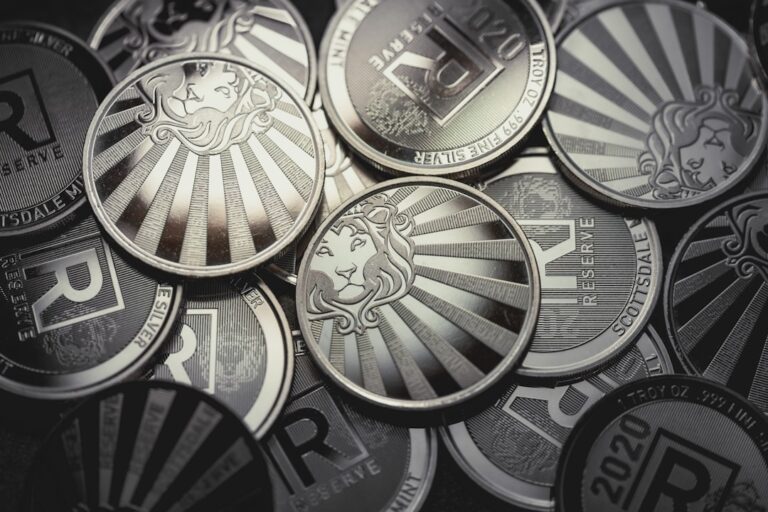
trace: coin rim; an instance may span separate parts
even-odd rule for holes
[[[768,84],[768,73],[763,66],[763,60],[758,49],[757,36],[755,21],[758,5],[761,0],[753,0],[750,10],[750,16],[748,30],[748,34],[745,38],[748,44],[751,58],[749,60],[756,75],[759,75],[761,90],[765,96],[766,93],[766,84]],[[766,64],[768,64],[768,54],[766,57]]]

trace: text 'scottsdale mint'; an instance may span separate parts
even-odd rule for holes
[[[52,226],[64,219],[85,202],[86,198],[82,175],[82,150],[89,124],[100,103],[112,88],[112,76],[93,51],[70,34],[49,26],[33,24],[18,25],[2,24],[0,28],[0,238],[13,235],[27,235]]]

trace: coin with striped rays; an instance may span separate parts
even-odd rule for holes
[[[768,132],[768,99],[762,94],[751,65],[748,48],[742,37],[719,18],[690,4],[673,1],[626,2],[600,10],[567,29],[559,38],[557,82],[544,122],[545,133],[571,179],[596,198],[622,206],[661,209],[684,207],[710,200],[733,188],[746,177],[764,149]]]
[[[106,510],[140,510],[152,512],[271,510],[272,493],[266,461],[252,434],[233,412],[204,392],[174,383],[153,381],[124,384],[110,388],[90,398],[67,415],[49,436],[40,451],[27,481],[26,508],[29,512],[46,512]]]
[[[311,115],[301,98],[268,73],[239,58],[207,54],[192,54],[166,58],[140,69],[114,89],[98,111],[89,129],[84,156],[84,175],[87,193],[97,216],[109,234],[132,255],[164,271],[192,277],[210,277],[240,272],[270,260],[300,237],[313,218],[322,192],[324,165],[322,141]]]
[[[309,101],[313,97],[316,85],[316,58],[313,40],[304,20],[289,0],[117,0],[106,12],[96,26],[90,38],[90,45],[95,48],[113,71],[118,80],[122,80],[138,68],[164,57],[193,52],[210,52],[241,57],[260,67],[268,69],[286,85]]]
[[[460,183],[436,178],[407,178],[384,182],[357,196],[338,208],[325,222],[310,243],[300,269],[297,290],[297,309],[301,330],[314,359],[329,376],[354,395],[380,406],[406,410],[434,410],[465,401],[482,392],[508,372],[522,357],[530,341],[538,314],[540,298],[539,278],[531,246],[519,225],[493,200]]]
[[[742,394],[764,411],[768,412],[768,291],[768,193],[762,192],[738,197],[710,211],[694,226],[681,242],[673,258],[667,277],[664,306],[669,335],[687,371],[721,383]]]

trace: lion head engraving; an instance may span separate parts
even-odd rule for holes
[[[715,512],[719,511],[728,512],[767,512],[766,506],[761,505],[762,499],[758,491],[758,487],[752,482],[741,481],[735,484],[729,491],[725,497],[726,489],[720,489],[709,495],[703,512]]]
[[[735,237],[723,242],[723,251],[728,258],[725,263],[734,268],[738,276],[742,278],[750,278],[757,273],[768,283],[768,201],[764,200],[738,206],[725,213]]]
[[[695,102],[674,101],[664,104],[653,117],[652,130],[646,141],[647,151],[639,156],[639,164],[641,172],[650,176],[649,181],[655,198],[665,200],[689,197],[711,189],[728,179],[738,168],[754,147],[759,129],[759,121],[754,114],[738,109],[739,94],[734,91],[725,91],[719,87],[701,86],[697,91]]]
[[[65,368],[86,368],[95,366],[103,359],[107,352],[107,344],[113,340],[118,332],[118,328],[115,320],[109,317],[102,317],[98,321],[88,322],[83,322],[64,327],[44,335],[43,340],[43,348],[47,355],[54,356],[60,365]]]
[[[308,283],[308,311],[310,320],[338,319],[338,327],[341,334],[355,333],[362,334],[366,329],[378,326],[379,320],[374,308],[400,299],[408,294],[415,278],[413,258],[415,245],[409,236],[415,224],[410,216],[398,212],[397,206],[389,203],[386,195],[375,195],[355,207],[340,218],[325,234],[313,254]]]

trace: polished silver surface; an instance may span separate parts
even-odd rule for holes
[[[483,183],[481,190],[502,205],[525,230],[535,254],[541,279],[542,301],[533,341],[517,373],[522,375],[536,377],[568,377],[586,373],[608,363],[630,345],[648,322],[661,291],[663,282],[661,245],[654,224],[646,219],[626,218],[616,212],[603,209],[572,188],[557,170],[551,156],[543,148],[535,154],[530,151],[513,161],[508,169]]]
[[[321,138],[309,111],[301,99],[273,77],[243,60],[207,54],[194,54],[167,58],[142,68],[120,84],[102,104],[89,130],[84,157],[84,175],[87,193],[100,222],[111,236],[132,255],[162,270],[191,277],[209,277],[236,273],[264,263],[296,241],[311,222],[319,202],[323,183],[324,161]]]
[[[554,490],[558,462],[562,448],[571,430],[581,417],[607,393],[629,382],[675,372],[663,342],[654,329],[650,328],[640,335],[633,347],[608,367],[582,380],[549,386],[513,385],[489,408],[465,420],[442,429],[441,433],[447,447],[457,462],[468,475],[486,490],[511,504],[530,510],[550,511],[555,509]]]
[[[697,204],[720,196],[747,176],[767,144],[768,104],[758,85],[743,38],[719,18],[692,5],[676,1],[654,0],[647,2],[625,2],[600,10],[567,29],[559,38],[557,83],[544,122],[545,133],[571,179],[598,199],[618,205],[656,209],[678,208]]]
[[[555,54],[551,31],[540,6],[528,0],[483,0],[472,2],[461,0],[392,0],[385,2],[355,0],[347,3],[337,14],[327,31],[321,48],[320,89],[331,122],[353,149],[382,169],[396,173],[459,177],[471,174],[518,146],[540,118],[551,92],[555,69]]]
[[[193,52],[210,52],[241,57],[258,67],[266,69],[307,101],[313,97],[316,86],[316,58],[313,40],[304,20],[289,0],[117,0],[106,12],[93,31],[89,41],[113,71],[118,80],[122,80],[139,68],[164,57]]]
[[[210,394],[232,409],[260,440],[271,427],[285,404],[293,376],[293,362],[292,339],[285,315],[273,294],[260,279],[253,276],[244,276],[226,280],[204,280],[188,285],[180,319],[176,325],[174,334],[164,348],[162,363],[155,367],[154,378],[193,386]]]
[[[412,178],[387,181],[348,201],[333,213],[313,238],[301,266],[297,290],[297,309],[301,329],[313,358],[326,373],[346,390],[365,400],[384,407],[415,410],[440,409],[469,399],[487,389],[518,363],[530,341],[539,311],[540,285],[532,249],[520,226],[498,205],[480,193],[457,182],[434,178]]]
[[[0,238],[16,235],[27,235],[53,226],[72,214],[86,200],[82,176],[82,150],[89,124],[100,102],[112,88],[113,80],[109,71],[89,48],[74,36],[46,24],[0,24]]]

